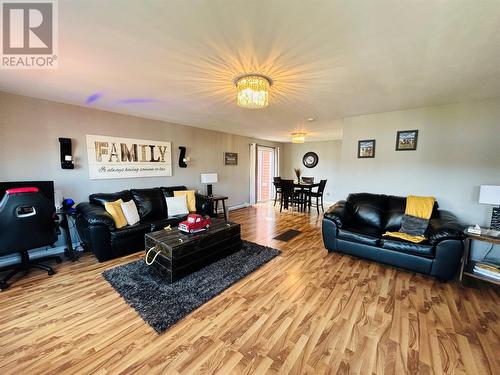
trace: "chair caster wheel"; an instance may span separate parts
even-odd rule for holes
[[[49,270],[48,273],[49,276],[51,276],[55,274],[56,272],[53,270]]]
[[[56,258],[56,262],[57,264],[61,264],[62,262],[61,258],[57,257],[59,258]]]

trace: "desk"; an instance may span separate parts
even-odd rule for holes
[[[225,201],[229,198],[226,196],[217,195],[213,195],[208,197],[214,202],[214,209],[217,216],[218,214],[218,202],[221,201],[222,203],[223,210],[225,221],[229,221],[229,217],[227,208],[225,204]]]

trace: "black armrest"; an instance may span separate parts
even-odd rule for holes
[[[211,198],[207,196],[202,194],[197,193],[195,194],[196,200],[196,210],[198,213],[212,217],[214,216],[214,206],[213,202]]]
[[[98,205],[85,202],[79,204],[76,208],[77,215],[81,215],[85,220],[89,226],[106,226],[111,231],[115,230],[115,223],[111,215],[102,207]]]
[[[342,228],[342,226],[347,224],[351,221],[352,217],[351,213],[349,209],[347,201],[342,200],[337,202],[336,204],[332,206],[326,211],[324,215],[324,219],[330,220],[334,222],[338,228]]]
[[[433,245],[444,240],[454,239],[459,240],[463,240],[465,237],[464,232],[463,234],[464,227],[452,213],[444,210],[439,210],[435,216],[430,219],[429,226],[426,232],[426,237],[428,237],[430,243]]]

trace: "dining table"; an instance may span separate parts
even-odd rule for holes
[[[298,207],[299,211],[304,212],[309,205],[308,193],[312,191],[313,188],[318,187],[319,187],[320,183],[316,183],[298,182],[294,181],[294,187],[295,191],[299,193],[299,198]]]

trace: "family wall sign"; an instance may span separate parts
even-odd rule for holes
[[[90,179],[102,179],[167,176],[172,176],[171,149],[171,142],[167,142],[94,135],[86,135],[87,152],[89,165],[89,175]]]

